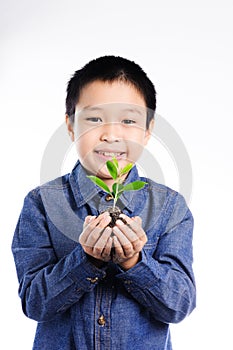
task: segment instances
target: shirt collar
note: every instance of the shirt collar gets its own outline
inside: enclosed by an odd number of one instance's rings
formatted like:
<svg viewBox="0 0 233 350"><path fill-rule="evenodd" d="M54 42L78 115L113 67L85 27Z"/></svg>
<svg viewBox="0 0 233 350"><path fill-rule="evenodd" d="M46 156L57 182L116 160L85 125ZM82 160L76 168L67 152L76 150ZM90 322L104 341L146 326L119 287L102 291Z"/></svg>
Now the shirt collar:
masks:
<svg viewBox="0 0 233 350"><path fill-rule="evenodd" d="M87 177L87 173L79 161L78 161L74 167L70 175L70 182L71 188L73 192L76 203L78 208L86 204L90 201L95 197L104 195L104 191L97 186L91 181ZM127 191L122 194L117 204L122 208L127 208L131 212L135 212L137 208L142 206L146 199L148 194L147 185L144 189L137 191ZM136 166L134 166L129 173L126 179L125 184L135 181L140 179Z"/></svg>

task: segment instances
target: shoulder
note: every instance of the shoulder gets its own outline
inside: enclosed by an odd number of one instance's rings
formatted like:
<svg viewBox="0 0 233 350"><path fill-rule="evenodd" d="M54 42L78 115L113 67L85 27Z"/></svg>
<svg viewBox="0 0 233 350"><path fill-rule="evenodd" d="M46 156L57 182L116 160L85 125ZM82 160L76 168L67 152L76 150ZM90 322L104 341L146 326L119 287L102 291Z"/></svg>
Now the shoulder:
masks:
<svg viewBox="0 0 233 350"><path fill-rule="evenodd" d="M71 174L67 174L62 176L61 176L54 179L38 186L34 188L28 192L25 198L25 200L40 200L42 194L46 193L47 192L48 193L54 190L57 192L62 191L69 188L70 184L69 183L69 175Z"/></svg>
<svg viewBox="0 0 233 350"><path fill-rule="evenodd" d="M188 226L192 230L194 223L194 219L192 214L189 208L185 198L182 194L169 187L155 182L149 179L148 183L149 191L154 201L158 203L154 206L159 206L163 208L161 212L163 213L163 218L167 218L166 231L167 231L175 227L179 223L185 223L187 229Z"/></svg>
<svg viewBox="0 0 233 350"><path fill-rule="evenodd" d="M147 184L146 188L149 193L153 196L169 197L173 197L180 196L179 192L178 192L171 188L163 184L155 182L154 180L143 177L140 177L141 180L146 182Z"/></svg>
<svg viewBox="0 0 233 350"><path fill-rule="evenodd" d="M147 179L145 180L148 184L149 189L155 192L162 193L164 193L174 195L178 194L178 192L171 188L163 184L158 183L150 179Z"/></svg>
<svg viewBox="0 0 233 350"><path fill-rule="evenodd" d="M51 188L60 189L67 188L69 185L69 179L70 175L69 173L62 176L56 178L41 185L37 187L37 189L41 189L45 188L47 189Z"/></svg>
<svg viewBox="0 0 233 350"><path fill-rule="evenodd" d="M188 210L188 206L186 202L186 200L182 194L175 190L163 184L158 183L150 179L142 178L141 177L142 181L146 181L148 185L146 186L148 194L149 200L152 202L154 202L156 207L159 206L164 206L162 207L170 212L170 213L176 211L186 211Z"/></svg>

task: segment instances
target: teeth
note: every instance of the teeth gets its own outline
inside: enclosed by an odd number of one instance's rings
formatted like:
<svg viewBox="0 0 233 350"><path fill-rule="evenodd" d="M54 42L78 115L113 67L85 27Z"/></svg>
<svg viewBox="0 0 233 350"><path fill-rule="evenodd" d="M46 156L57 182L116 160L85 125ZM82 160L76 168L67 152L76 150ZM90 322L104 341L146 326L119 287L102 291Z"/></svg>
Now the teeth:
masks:
<svg viewBox="0 0 233 350"><path fill-rule="evenodd" d="M117 157L121 155L123 153L118 152L120 153L109 152L105 152L99 151L98 153L107 157Z"/></svg>

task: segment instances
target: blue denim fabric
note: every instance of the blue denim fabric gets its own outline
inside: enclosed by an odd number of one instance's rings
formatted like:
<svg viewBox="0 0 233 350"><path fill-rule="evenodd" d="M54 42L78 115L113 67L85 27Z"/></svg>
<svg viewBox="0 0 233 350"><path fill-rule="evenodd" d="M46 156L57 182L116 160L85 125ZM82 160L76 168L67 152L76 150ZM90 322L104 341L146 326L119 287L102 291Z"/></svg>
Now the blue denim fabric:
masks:
<svg viewBox="0 0 233 350"><path fill-rule="evenodd" d="M147 234L148 240L141 254L141 260L130 270L124 271L117 265L111 262L99 269L90 262L77 240L82 231L83 222L86 215L97 215L112 203L105 200L106 194L86 178L86 174L79 161L72 172L35 189L26 196L13 240L12 247L20 285L19 292L24 313L38 323L33 349L64 350L76 349L87 350L97 349L172 350L169 328L169 323L177 323L184 319L195 307L195 285L192 267L192 242L193 220L192 215L181 195L171 189L147 179L148 185L142 190L124 193L120 202L120 206L125 214L132 217L138 215L142 218L143 227ZM129 174L126 183L140 179L135 166Z"/></svg>

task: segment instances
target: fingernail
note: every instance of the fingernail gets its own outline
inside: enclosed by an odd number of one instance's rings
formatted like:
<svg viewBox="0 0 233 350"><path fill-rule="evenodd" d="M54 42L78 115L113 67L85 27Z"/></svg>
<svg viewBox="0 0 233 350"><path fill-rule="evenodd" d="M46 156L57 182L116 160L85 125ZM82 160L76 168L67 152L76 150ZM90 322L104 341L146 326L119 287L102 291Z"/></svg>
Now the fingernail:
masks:
<svg viewBox="0 0 233 350"><path fill-rule="evenodd" d="M125 219L126 219L126 215L122 213L118 216Z"/></svg>
<svg viewBox="0 0 233 350"><path fill-rule="evenodd" d="M88 216L90 217L86 217L86 219L85 219L87 224L88 224L96 218L95 216Z"/></svg>
<svg viewBox="0 0 233 350"><path fill-rule="evenodd" d="M118 220L117 219L116 224L120 226L124 225L125 224L121 221L123 220Z"/></svg>
<svg viewBox="0 0 233 350"><path fill-rule="evenodd" d="M111 220L110 216L106 216L103 218L105 222L110 222Z"/></svg>

